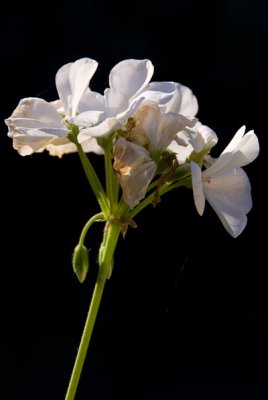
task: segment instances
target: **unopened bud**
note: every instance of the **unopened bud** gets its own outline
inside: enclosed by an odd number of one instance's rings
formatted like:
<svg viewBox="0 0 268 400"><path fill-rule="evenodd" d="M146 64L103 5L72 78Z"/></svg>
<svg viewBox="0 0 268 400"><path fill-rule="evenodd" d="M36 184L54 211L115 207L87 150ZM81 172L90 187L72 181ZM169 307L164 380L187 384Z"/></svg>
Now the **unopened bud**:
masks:
<svg viewBox="0 0 268 400"><path fill-rule="evenodd" d="M81 284L82 283L83 283L86 277L89 267L89 262L88 251L86 247L83 245L79 244L75 247L73 255L73 269Z"/></svg>

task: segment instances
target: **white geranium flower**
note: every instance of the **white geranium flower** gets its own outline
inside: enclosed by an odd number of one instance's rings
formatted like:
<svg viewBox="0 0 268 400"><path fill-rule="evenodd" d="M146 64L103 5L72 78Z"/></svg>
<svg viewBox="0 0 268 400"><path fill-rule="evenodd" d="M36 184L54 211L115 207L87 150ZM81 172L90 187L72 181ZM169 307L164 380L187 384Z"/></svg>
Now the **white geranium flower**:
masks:
<svg viewBox="0 0 268 400"><path fill-rule="evenodd" d="M67 64L60 68L56 75L56 85L59 95L60 100L51 103L39 98L28 98L22 99L10 118L6 119L5 121L9 129L8 136L12 138L14 147L22 155L29 155L35 152L41 152L47 149L51 155L56 155L60 157L64 154L76 151L76 145L70 142L67 136L70 132L68 126L68 122L77 112L82 113L86 110L86 98L89 91L88 86L89 82L97 67L97 62L88 58L84 58L72 63ZM94 151L100 154L101 150L97 144L95 139L89 138L83 145L85 151Z"/></svg>
<svg viewBox="0 0 268 400"><path fill-rule="evenodd" d="M184 164L193 152L198 153L206 149L210 149L215 146L218 140L216 133L212 129L205 125L202 125L199 121L192 127L187 127L176 135L175 140L174 139L168 148L175 153L179 164Z"/></svg>
<svg viewBox="0 0 268 400"><path fill-rule="evenodd" d="M128 141L125 138L121 137L116 141L114 152L115 159L114 168L119 174L119 179L125 201L132 210L145 195L147 188L154 176L156 169L156 163L152 160L148 151L144 147Z"/></svg>
<svg viewBox="0 0 268 400"><path fill-rule="evenodd" d="M220 219L226 229L231 236L236 237L242 232L246 225L247 221L247 214L252 207L251 188L249 180L246 174L241 167L245 166L256 158L259 152L259 142L253 130L245 134L245 126L242 126L235 135L229 144L216 161L204 171L195 163L191 162L192 179L194 199L198 213L202 216L205 206L205 198L208 201Z"/></svg>
<svg viewBox="0 0 268 400"><path fill-rule="evenodd" d="M115 156L114 169L118 171L120 184L122 188L124 199L130 208L134 208L145 195L149 184L152 180L155 174L157 167L157 163L161 155L173 139L177 132L185 128L186 125L191 125L192 121L183 116L172 113L163 113L157 104L150 102L143 102L134 114L131 120L133 128L126 132L126 138L121 137L116 141L114 151Z"/></svg>
<svg viewBox="0 0 268 400"><path fill-rule="evenodd" d="M119 63L111 70L109 78L109 88L105 90L104 95L94 92L87 93L87 104L90 111L78 115L73 119L74 123L85 128L80 133L78 137L79 142L82 143L90 137L100 137L108 134L116 129L121 128L130 115L134 113L143 100L148 100L155 101L159 106L163 106L171 100L174 94L178 95L175 82L153 82L149 83L155 70L150 60L139 60L129 59Z"/></svg>

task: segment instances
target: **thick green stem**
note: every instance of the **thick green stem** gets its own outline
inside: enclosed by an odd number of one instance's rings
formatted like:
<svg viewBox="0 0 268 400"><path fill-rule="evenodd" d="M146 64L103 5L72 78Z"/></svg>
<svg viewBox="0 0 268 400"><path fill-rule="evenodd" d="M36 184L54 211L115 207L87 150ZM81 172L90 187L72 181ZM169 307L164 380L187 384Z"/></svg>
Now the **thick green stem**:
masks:
<svg viewBox="0 0 268 400"><path fill-rule="evenodd" d="M105 285L113 260L113 255L116 247L120 232L120 224L116 222L108 222L104 233L103 242L100 248L99 266L99 270L90 306L85 325L72 373L66 395L65 400L73 400L75 396L86 356L98 311L101 301Z"/></svg>

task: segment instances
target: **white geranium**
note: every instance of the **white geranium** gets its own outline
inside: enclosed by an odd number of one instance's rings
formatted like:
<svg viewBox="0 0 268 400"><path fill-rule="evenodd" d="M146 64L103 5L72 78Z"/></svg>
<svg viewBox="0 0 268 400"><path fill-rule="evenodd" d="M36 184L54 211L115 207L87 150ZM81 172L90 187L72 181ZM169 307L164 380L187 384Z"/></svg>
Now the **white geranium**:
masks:
<svg viewBox="0 0 268 400"><path fill-rule="evenodd" d="M242 232L246 225L247 221L247 214L250 210L252 206L251 189L250 183L248 178L242 167L253 161L257 156L259 152L259 142L253 130L245 134L245 126L240 128L226 148L215 162L202 172L200 166L191 161L192 180L194 199L198 213L202 216L205 206L205 198L208 201L220 219L226 229L231 236L236 237Z"/></svg>
<svg viewBox="0 0 268 400"><path fill-rule="evenodd" d="M206 149L210 150L213 146L214 147L218 140L216 133L212 129L207 126L202 124L198 121L193 127L187 127L182 131L177 134L175 138L169 146L169 149L175 153L179 164L184 164L193 152L198 153Z"/></svg>
<svg viewBox="0 0 268 400"><path fill-rule="evenodd" d="M68 124L77 113L83 113L87 108L88 84L98 65L96 61L89 58L84 58L72 63L67 64L60 68L56 75L56 85L60 100L51 103L39 98L34 97L22 99L10 118L6 119L5 121L9 129L8 136L13 139L14 148L18 150L21 155L29 155L35 152L41 152L47 149L51 155L56 155L60 157L64 154L76 151L76 147L74 143L70 142L68 138L70 131ZM85 151L94 151L98 153L102 152L95 139L90 138L82 144Z"/></svg>
<svg viewBox="0 0 268 400"><path fill-rule="evenodd" d="M144 147L128 141L125 138L121 137L116 141L114 152L115 159L114 168L118 173L119 180L123 193L124 199L131 209L133 209L145 195L147 188L154 176L156 169L156 164L152 159L148 151Z"/></svg>
<svg viewBox="0 0 268 400"><path fill-rule="evenodd" d="M88 112L78 115L73 119L74 123L85 128L80 133L78 137L79 142L82 143L90 137L100 137L108 134L118 128L122 128L127 118L133 114L143 100L155 101L160 107L169 108L165 111L173 111L172 108L177 108L179 102L190 103L189 94L191 90L173 82L153 82L149 83L154 72L154 68L150 60L141 60L129 59L119 63L111 70L109 78L109 88L105 90L104 95L94 92L89 92L87 98ZM185 94L185 100L181 100ZM173 107L173 101L177 106ZM198 101L192 99L193 103Z"/></svg>
<svg viewBox="0 0 268 400"><path fill-rule="evenodd" d="M172 113L163 113L157 104L148 101L141 104L134 114L131 120L133 127L126 132L126 138L121 137L116 141L114 150L115 156L114 168L118 172L120 184L122 188L124 199L130 208L134 208L145 196L147 189L155 174L160 156L173 139L177 132L185 128L186 125L191 125L192 121L184 116Z"/></svg>

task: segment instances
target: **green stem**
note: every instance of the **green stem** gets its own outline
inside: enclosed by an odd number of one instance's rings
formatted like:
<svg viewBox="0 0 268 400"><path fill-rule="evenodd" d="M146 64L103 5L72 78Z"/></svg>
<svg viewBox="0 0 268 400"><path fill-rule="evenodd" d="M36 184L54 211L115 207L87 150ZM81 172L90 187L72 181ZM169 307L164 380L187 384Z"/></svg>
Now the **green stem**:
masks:
<svg viewBox="0 0 268 400"><path fill-rule="evenodd" d="M115 175L112 164L112 156L111 149L109 146L105 148L104 149L105 164L106 186L106 191L108 198L110 201L110 206L111 214L113 214L117 204L118 200L119 183L117 178Z"/></svg>
<svg viewBox="0 0 268 400"><path fill-rule="evenodd" d="M85 238L89 228L90 228L93 223L97 221L101 221L103 222L105 220L104 215L103 213L98 213L89 219L87 223L85 225L81 233L79 241L80 244L84 244Z"/></svg>
<svg viewBox="0 0 268 400"><path fill-rule="evenodd" d="M141 202L138 204L136 208L129 213L129 218L133 218L141 211L147 206L152 203L152 202L154 198L155 194L154 192L149 195ZM187 185L188 181L188 179L184 179L175 183L166 183L162 186L160 187L159 191L159 195L161 196L166 193L178 187L185 186ZM152 189L153 185L152 187L149 189Z"/></svg>
<svg viewBox="0 0 268 400"><path fill-rule="evenodd" d="M112 223L109 222L104 233L103 242L100 249L100 261L99 270L93 294L84 329L72 373L66 395L65 400L73 400L75 396L86 356L98 311L101 301L106 281L109 274L114 252L116 247L120 232L120 224L116 222Z"/></svg>
<svg viewBox="0 0 268 400"><path fill-rule="evenodd" d="M108 218L110 214L109 209L109 203L108 199L95 171L86 155L83 150L81 144L76 141L76 144L79 156L86 175L90 185L104 214L106 218Z"/></svg>

